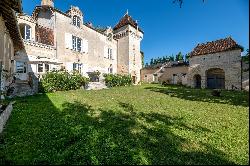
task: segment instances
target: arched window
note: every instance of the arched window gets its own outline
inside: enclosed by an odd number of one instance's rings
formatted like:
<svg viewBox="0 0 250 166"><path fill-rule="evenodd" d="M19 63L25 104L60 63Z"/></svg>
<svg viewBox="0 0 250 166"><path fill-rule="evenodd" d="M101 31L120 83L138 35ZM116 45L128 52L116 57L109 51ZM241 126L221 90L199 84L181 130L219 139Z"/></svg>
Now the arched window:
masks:
<svg viewBox="0 0 250 166"><path fill-rule="evenodd" d="M23 39L27 40L31 40L31 27L29 25L25 24L20 24L20 28L21 34Z"/></svg>
<svg viewBox="0 0 250 166"><path fill-rule="evenodd" d="M73 16L73 25L78 26L76 27L80 27L80 21L81 23L80 18L79 16Z"/></svg>

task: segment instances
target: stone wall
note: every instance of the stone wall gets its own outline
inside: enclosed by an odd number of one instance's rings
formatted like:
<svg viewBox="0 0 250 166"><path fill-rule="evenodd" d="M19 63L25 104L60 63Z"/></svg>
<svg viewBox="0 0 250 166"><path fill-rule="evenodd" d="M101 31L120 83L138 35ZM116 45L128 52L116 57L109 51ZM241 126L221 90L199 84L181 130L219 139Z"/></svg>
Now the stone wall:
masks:
<svg viewBox="0 0 250 166"><path fill-rule="evenodd" d="M14 65L12 60L14 60L14 51L13 42L6 27L3 19L1 15L0 17L0 62L2 62L2 69L1 78L2 76L1 83L1 90L6 90L5 87L10 85L9 84L12 82L12 78L14 77L11 77L13 73Z"/></svg>
<svg viewBox="0 0 250 166"><path fill-rule="evenodd" d="M159 82L164 82L164 81L169 83L172 84L181 84L186 85L187 83L185 79L186 79L186 77L188 70L188 66L177 66L175 67L170 67L164 68L164 72L163 73L159 78ZM174 79L174 75L176 75L175 77L175 81Z"/></svg>
<svg viewBox="0 0 250 166"><path fill-rule="evenodd" d="M207 85L207 76L206 72L210 69L217 68L222 69L225 73L225 89L236 89L232 87L236 87L239 91L241 88L241 51L239 48L238 50L234 50L216 53L191 57L189 63L190 65L188 71L188 86L194 87L195 85L194 76L198 73L201 77L201 87L206 89Z"/></svg>
<svg viewBox="0 0 250 166"><path fill-rule="evenodd" d="M140 71L142 68L142 62L140 48L140 43L143 37L143 35L140 31L136 30L133 26L127 25L115 31L114 33L116 37L115 37L118 41L118 73L123 74L130 74L136 78L135 82L136 84L141 80Z"/></svg>
<svg viewBox="0 0 250 166"><path fill-rule="evenodd" d="M141 81L150 83L153 82L154 82L154 78L153 74L159 70L161 68L153 69L149 69L143 68L145 69L141 69L140 77Z"/></svg>
<svg viewBox="0 0 250 166"><path fill-rule="evenodd" d="M76 62L77 63L82 63L84 67L83 68L85 73L95 71L93 70L98 70L102 73L107 73L109 68L111 64L113 68L113 73L117 73L117 41L115 40L109 41L106 35L100 33L95 30L90 28L83 24L79 27L72 25L72 18L56 12L56 28L55 30L57 38L57 46L58 54L58 59L63 62L66 67L68 64ZM65 35L66 33L71 34L87 41L87 45L88 49L87 52L80 52L74 51L70 48L66 48L66 44ZM108 60L108 48L112 49L112 54L113 58Z"/></svg>
<svg viewBox="0 0 250 166"><path fill-rule="evenodd" d="M7 121L8 120L13 108L12 104L14 103L10 103L2 113L0 113L0 132L1 134Z"/></svg>
<svg viewBox="0 0 250 166"><path fill-rule="evenodd" d="M72 71L74 63L82 64L82 74L86 75L86 73L98 70L103 74L110 72L110 68L112 68L113 73L126 74L130 74L136 78L136 83L140 82L140 70L142 67L140 44L143 36L142 32L141 32L129 25L121 28L114 32L112 28L110 27L104 31L94 28L91 24L85 25L83 21L83 14L78 7L72 7L65 13L63 13L57 9L52 10L45 7L40 10L37 9L37 15L34 15L35 19L27 15L18 17L18 23L27 24L31 26L31 40L29 43L25 43L25 50L28 57L34 56L37 57L44 53L43 57L54 58L56 61L61 62L65 69ZM36 24L49 28L54 32L54 43L55 49L46 48L41 50L41 48L32 44L37 43L35 35ZM75 36L83 40L82 46L85 49L78 52L72 49L72 36ZM76 15L80 17L81 21L80 27L73 25L73 16ZM112 59L108 55L108 50L112 48Z"/></svg>

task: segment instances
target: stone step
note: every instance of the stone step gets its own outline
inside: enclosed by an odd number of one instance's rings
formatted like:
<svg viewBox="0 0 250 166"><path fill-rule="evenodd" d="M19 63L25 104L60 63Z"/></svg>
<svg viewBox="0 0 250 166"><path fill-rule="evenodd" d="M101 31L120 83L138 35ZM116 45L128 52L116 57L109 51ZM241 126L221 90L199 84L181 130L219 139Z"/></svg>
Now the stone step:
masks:
<svg viewBox="0 0 250 166"><path fill-rule="evenodd" d="M85 89L88 90L95 90L108 89L106 85L104 84L106 83L100 82L89 82Z"/></svg>
<svg viewBox="0 0 250 166"><path fill-rule="evenodd" d="M32 89L28 83L22 82L14 82L16 83L12 86L14 89L13 93L9 96L10 98L18 96L16 97L22 97L32 95L36 94L35 93L33 89Z"/></svg>

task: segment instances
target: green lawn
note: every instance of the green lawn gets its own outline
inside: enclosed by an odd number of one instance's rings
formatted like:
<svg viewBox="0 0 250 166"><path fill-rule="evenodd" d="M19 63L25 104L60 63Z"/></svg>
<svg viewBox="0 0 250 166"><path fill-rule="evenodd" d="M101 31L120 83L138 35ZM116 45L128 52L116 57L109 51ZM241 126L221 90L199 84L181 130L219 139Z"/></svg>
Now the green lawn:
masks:
<svg viewBox="0 0 250 166"><path fill-rule="evenodd" d="M6 127L0 138L0 164L124 164L249 164L249 135L249 102L248 93L227 91L222 91L222 97L211 97L211 91L185 88L173 86L163 87L159 85L143 85L141 86L121 87L98 91L87 91L81 90L38 95L30 97L16 99L16 104Z"/></svg>

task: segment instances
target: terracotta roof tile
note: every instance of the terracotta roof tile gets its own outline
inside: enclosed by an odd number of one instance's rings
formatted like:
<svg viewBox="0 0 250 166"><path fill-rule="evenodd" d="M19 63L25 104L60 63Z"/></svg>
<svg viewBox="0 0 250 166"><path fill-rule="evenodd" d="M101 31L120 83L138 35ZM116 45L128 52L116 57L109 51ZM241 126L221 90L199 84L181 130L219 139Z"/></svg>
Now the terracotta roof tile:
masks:
<svg viewBox="0 0 250 166"><path fill-rule="evenodd" d="M209 42L201 44L198 44L190 54L190 57L195 56L197 56L202 55L215 53L225 51L237 49L243 49L242 46L238 45L231 37L228 37L228 38L216 40L216 41Z"/></svg>
<svg viewBox="0 0 250 166"><path fill-rule="evenodd" d="M129 25L134 26L132 27L137 28L138 27L138 30L142 32L144 32L139 28L137 22L133 20L133 18L126 13L121 19L119 22L113 29L116 30L124 26Z"/></svg>

